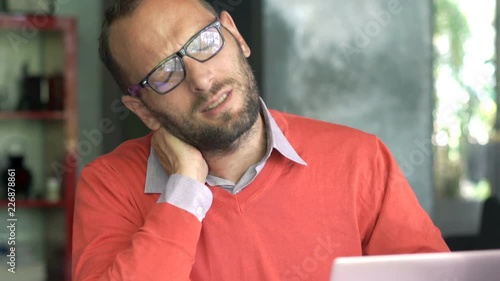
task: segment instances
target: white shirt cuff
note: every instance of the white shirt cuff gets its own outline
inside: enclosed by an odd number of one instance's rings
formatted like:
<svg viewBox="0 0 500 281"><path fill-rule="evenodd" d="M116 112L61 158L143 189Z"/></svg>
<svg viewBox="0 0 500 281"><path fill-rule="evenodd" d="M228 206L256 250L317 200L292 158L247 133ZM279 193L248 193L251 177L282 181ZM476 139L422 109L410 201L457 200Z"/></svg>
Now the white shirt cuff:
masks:
<svg viewBox="0 0 500 281"><path fill-rule="evenodd" d="M197 217L200 222L204 219L206 214L211 206L213 200L213 196L209 188L203 184L191 178L181 175L175 174L169 176L167 183L157 202L164 202L169 203L190 213Z"/></svg>

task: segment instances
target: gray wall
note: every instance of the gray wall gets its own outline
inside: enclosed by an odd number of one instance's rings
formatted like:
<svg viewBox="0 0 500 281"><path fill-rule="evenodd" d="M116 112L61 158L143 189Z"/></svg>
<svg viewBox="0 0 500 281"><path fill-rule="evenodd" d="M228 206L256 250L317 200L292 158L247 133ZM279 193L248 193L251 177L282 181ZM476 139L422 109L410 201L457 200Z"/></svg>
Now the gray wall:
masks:
<svg viewBox="0 0 500 281"><path fill-rule="evenodd" d="M433 210L432 157L431 135L432 129L432 7L430 1L366 0L351 1L335 0L264 0L263 5L263 96L271 108L350 126L378 135L389 147L407 177L422 205L431 215Z"/></svg>
<svg viewBox="0 0 500 281"><path fill-rule="evenodd" d="M80 141L89 141L82 132L92 132L99 129L99 123L102 119L101 112L101 89L102 73L100 63L98 59L97 40L99 34L102 18L102 9L100 0L88 0L84 1L74 0L56 0L57 6L57 14L67 16L75 16L78 20L78 91L78 95L79 127ZM101 141L92 142L92 150L81 154L80 170L86 164L101 154L102 139Z"/></svg>

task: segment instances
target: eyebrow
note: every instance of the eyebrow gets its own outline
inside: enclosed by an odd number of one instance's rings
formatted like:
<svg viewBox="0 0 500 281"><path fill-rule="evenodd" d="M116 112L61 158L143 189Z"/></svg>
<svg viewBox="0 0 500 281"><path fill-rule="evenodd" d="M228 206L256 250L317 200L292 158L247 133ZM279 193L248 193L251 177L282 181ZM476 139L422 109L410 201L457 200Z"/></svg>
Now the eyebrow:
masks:
<svg viewBox="0 0 500 281"><path fill-rule="evenodd" d="M216 18L203 25L201 28L197 29L193 32L191 34L187 39L180 43L180 47L176 49L176 51L172 53L168 54L162 58L160 58L159 62L163 61L166 58L177 53L178 52L183 48L184 48L186 44L196 36L200 34L200 32L212 24L217 20L218 20L218 17L216 17ZM181 32L183 31L179 32L177 33L183 33Z"/></svg>
<svg viewBox="0 0 500 281"><path fill-rule="evenodd" d="M195 37L200 34L201 30L202 31L220 18L216 17L209 22L204 25L199 29L198 29L188 37L189 38L182 43L180 43L181 47L176 49L176 51L172 53L170 53L166 55L161 55L161 58L155 51L155 53L151 50L147 51L156 58L155 60L156 62L151 66L147 66L149 67L145 69L146 74L142 78L143 80L145 76L149 74L156 68L164 61L166 60L166 58L170 57L176 54L185 47L187 43ZM169 44L167 38L163 38L162 42L165 42L159 44L165 45ZM183 32L178 30L176 35L174 32L174 38L178 34Z"/></svg>

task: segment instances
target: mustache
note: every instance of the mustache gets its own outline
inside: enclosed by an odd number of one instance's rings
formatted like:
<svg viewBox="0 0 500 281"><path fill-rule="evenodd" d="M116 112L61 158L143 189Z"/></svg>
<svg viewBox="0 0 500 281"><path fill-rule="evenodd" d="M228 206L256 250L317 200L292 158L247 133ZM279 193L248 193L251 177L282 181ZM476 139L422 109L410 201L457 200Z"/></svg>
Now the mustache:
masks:
<svg viewBox="0 0 500 281"><path fill-rule="evenodd" d="M236 79L232 78L227 78L221 81L214 82L210 89L196 93L197 97L192 108L192 113L198 112L198 108L215 95L223 88L229 85L233 87L234 88L238 85L238 81Z"/></svg>

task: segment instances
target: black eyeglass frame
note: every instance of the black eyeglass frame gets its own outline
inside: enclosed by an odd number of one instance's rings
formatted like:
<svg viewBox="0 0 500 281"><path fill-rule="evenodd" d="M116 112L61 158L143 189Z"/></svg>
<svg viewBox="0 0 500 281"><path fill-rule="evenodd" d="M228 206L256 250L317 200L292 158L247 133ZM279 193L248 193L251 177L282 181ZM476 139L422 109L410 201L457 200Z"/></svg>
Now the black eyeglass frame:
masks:
<svg viewBox="0 0 500 281"><path fill-rule="evenodd" d="M128 89L129 93L134 96L138 96L140 88L144 88L148 86L157 93L161 95L164 95L170 92L179 86L186 79L187 71L182 57L187 56L199 62L206 62L214 57L224 48L225 44L225 38L223 33L221 29L222 25L219 18L215 18L217 19L211 23L203 28L189 39L183 46L180 50L168 57L162 61L149 72L138 84L130 86ZM184 75L182 79L173 87L165 92L161 92L155 89L149 82L150 77L155 71L161 67L168 61L176 57L178 57L182 67ZM215 53L211 54L208 58L201 60L189 54L186 50L189 45L199 36L208 29L214 27L215 27L221 37L222 43L219 49ZM167 81L171 78L170 78L165 81Z"/></svg>

